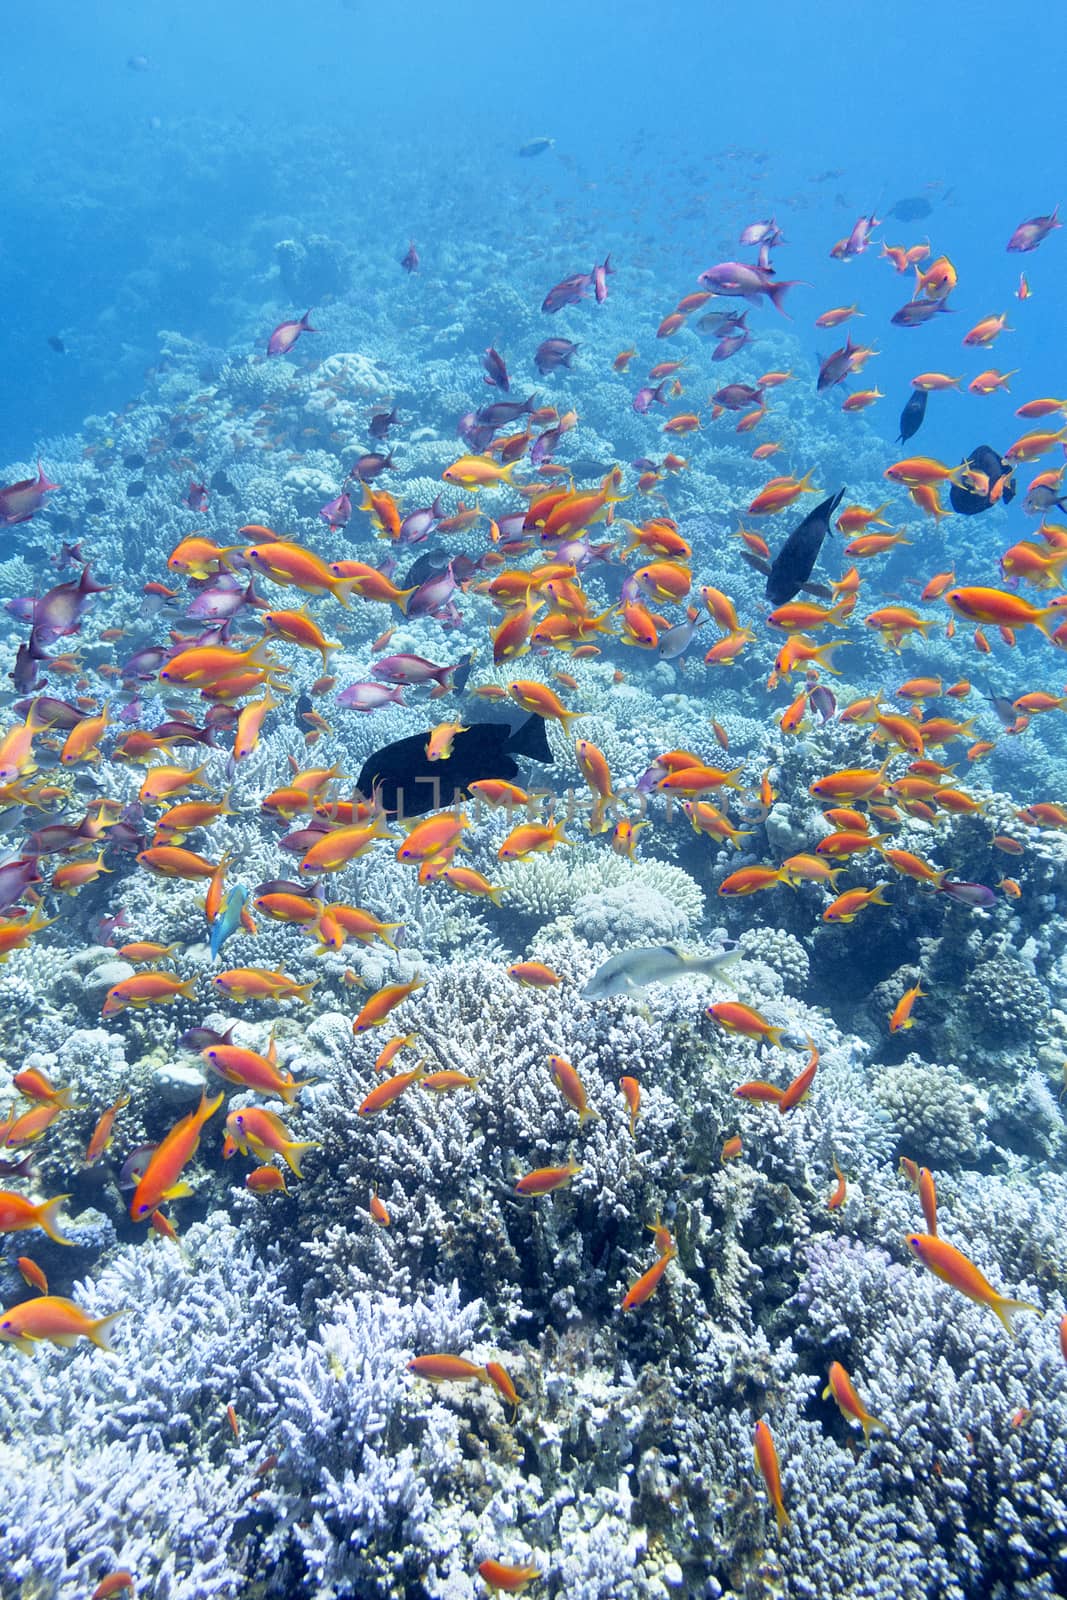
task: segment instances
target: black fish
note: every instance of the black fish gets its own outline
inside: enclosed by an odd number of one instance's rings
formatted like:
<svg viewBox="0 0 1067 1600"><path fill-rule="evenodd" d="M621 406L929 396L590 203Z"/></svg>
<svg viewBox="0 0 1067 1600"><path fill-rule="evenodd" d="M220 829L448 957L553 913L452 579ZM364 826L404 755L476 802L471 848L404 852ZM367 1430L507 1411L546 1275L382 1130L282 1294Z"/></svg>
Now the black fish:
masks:
<svg viewBox="0 0 1067 1600"><path fill-rule="evenodd" d="M902 411L900 418L900 433L897 443L904 443L920 429L924 419L928 395L928 391L919 389L913 392Z"/></svg>
<svg viewBox="0 0 1067 1600"><path fill-rule="evenodd" d="M987 445L980 445L968 456L966 464L973 470L984 474L989 478L990 491L997 480L1013 470L1010 462L1004 461L996 451ZM953 510L963 515L975 515L989 508L993 503L989 493L983 495L952 483L949 490L949 497ZM1004 487L999 498L1006 504L1010 503L1016 492L1013 476Z"/></svg>
<svg viewBox="0 0 1067 1600"><path fill-rule="evenodd" d="M910 222L923 219L931 215L933 208L928 200L921 196L903 197L895 202L886 213L886 217L892 217L902 222Z"/></svg>
<svg viewBox="0 0 1067 1600"><path fill-rule="evenodd" d="M808 581L800 585L800 592L821 600L831 600L835 597L833 591L829 586ZM771 569L771 563L747 549L739 552L745 562L765 577L769 576Z"/></svg>
<svg viewBox="0 0 1067 1600"><path fill-rule="evenodd" d="M449 552L444 549L432 549L425 552L417 558L402 579L401 588L418 587L427 580L446 569L451 559Z"/></svg>
<svg viewBox="0 0 1067 1600"><path fill-rule="evenodd" d="M793 599L807 583L817 560L825 537L829 531L830 519L846 492L842 489L816 506L791 533L771 566L766 587L766 598L777 606Z"/></svg>
<svg viewBox="0 0 1067 1600"><path fill-rule="evenodd" d="M451 757L433 762L426 757L427 732L397 741L371 756L365 763L358 778L357 791L367 799L376 791L386 809L404 819L453 804L457 792L466 796L472 783L488 779L510 781L518 775L517 755L548 764L553 762L542 717L532 715L516 729L503 722L476 723L454 737Z"/></svg>

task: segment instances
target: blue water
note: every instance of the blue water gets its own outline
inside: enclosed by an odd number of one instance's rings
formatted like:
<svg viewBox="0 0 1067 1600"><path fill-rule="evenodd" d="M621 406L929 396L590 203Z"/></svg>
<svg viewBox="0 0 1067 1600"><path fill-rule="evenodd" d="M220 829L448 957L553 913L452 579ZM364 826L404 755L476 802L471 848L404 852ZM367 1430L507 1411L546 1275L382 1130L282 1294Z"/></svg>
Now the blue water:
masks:
<svg viewBox="0 0 1067 1600"><path fill-rule="evenodd" d="M1035 299L1021 310L1012 298L1019 263L1002 246L1018 220L1052 208L1062 179L1054 98L1038 91L1062 41L1007 27L996 4L954 8L932 20L927 6L819 4L817 23L793 5L768 0L751 35L742 17L710 21L697 5L591 7L530 13L466 3L383 8L313 0L295 18L288 4L120 4L77 8L47 0L26 9L6 42L5 92L0 110L5 166L0 302L5 308L5 380L0 398L0 435L7 457L27 457L40 439L125 403L159 355L158 330L173 329L215 348L248 346L291 306L270 279L274 239L323 227L356 251L355 283L380 280L415 234L427 259L445 243L476 264L481 244L507 251L507 277L535 304L552 278L548 265L613 245L622 298L627 267L651 267L664 279L664 300L684 290L744 221L774 211L787 228L780 270L813 282L792 297L796 317L860 297L872 326L904 285L875 255L841 266L825 254L858 213L916 194L936 203L928 223L888 225L882 236L908 244L927 234L960 268L958 312L941 327L883 332L877 383L892 395L917 366L963 371L957 343L969 316L1008 309L1017 332L1000 340L995 365L1026 368L1032 393L1056 392L1056 344L1042 331L1063 325L1067 286L1049 251L1027 261ZM556 138L555 151L528 163L515 160L516 146L539 132ZM994 396L981 413L993 430L1007 426L1007 405ZM63 338L65 357L47 347L49 335Z"/></svg>

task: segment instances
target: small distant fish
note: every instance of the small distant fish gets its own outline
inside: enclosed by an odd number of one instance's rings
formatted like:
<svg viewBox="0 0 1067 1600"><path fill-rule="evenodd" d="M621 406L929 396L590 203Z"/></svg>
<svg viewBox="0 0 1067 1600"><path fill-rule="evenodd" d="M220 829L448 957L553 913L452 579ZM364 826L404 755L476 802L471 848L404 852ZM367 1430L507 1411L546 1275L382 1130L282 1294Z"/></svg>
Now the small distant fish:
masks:
<svg viewBox="0 0 1067 1600"><path fill-rule="evenodd" d="M740 953L735 945L731 944L709 956L690 956L675 946L631 947L612 956L595 971L581 991L582 999L593 1000L639 993L653 983L670 984L690 975L721 976L722 969L738 960Z"/></svg>
<svg viewBox="0 0 1067 1600"><path fill-rule="evenodd" d="M400 260L400 264L404 270L410 274L418 272L420 264L420 259L414 241L412 240L405 255Z"/></svg>
<svg viewBox="0 0 1067 1600"><path fill-rule="evenodd" d="M903 222L909 222L921 220L931 215L933 208L930 203L924 196L903 197L894 203L886 212L886 218L892 217Z"/></svg>
<svg viewBox="0 0 1067 1600"><path fill-rule="evenodd" d="M136 54L127 58L126 64L127 68L133 71L143 72L151 70L152 64L150 58L142 54Z"/></svg>
<svg viewBox="0 0 1067 1600"><path fill-rule="evenodd" d="M541 136L528 141L519 147L517 153L520 158L531 158L541 155L554 147L555 141L552 137Z"/></svg>
<svg viewBox="0 0 1067 1600"><path fill-rule="evenodd" d="M66 353L66 347L62 339L58 336L53 335L48 337L47 342L50 348L55 352L62 355Z"/></svg>

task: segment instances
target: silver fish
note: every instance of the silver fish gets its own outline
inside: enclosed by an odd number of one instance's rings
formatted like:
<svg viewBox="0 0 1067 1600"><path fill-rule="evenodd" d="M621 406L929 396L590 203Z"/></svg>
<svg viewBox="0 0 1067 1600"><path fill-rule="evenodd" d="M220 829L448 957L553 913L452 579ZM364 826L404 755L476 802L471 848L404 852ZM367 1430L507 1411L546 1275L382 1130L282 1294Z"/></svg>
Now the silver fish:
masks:
<svg viewBox="0 0 1067 1600"><path fill-rule="evenodd" d="M676 946L632 947L613 955L595 971L582 990L582 997L587 1000L596 1000L623 995L637 994L653 983L670 984L690 975L720 976L723 968L739 960L740 951L732 941L725 946L708 956L688 955Z"/></svg>

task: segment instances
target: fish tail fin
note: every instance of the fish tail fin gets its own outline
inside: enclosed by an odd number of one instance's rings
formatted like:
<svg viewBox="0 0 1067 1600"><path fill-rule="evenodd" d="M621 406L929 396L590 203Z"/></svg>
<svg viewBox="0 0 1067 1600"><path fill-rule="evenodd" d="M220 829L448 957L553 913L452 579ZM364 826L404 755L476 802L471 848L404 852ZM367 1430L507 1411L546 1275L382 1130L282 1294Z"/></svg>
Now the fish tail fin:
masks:
<svg viewBox="0 0 1067 1600"><path fill-rule="evenodd" d="M879 883L871 893L870 898L870 903L887 906L892 904L884 898L882 891L889 886L887 883Z"/></svg>
<svg viewBox="0 0 1067 1600"><path fill-rule="evenodd" d="M304 1080L295 1080L290 1077L279 1086L279 1094L286 1105L290 1106L294 1104L301 1089L312 1084L317 1081L312 1079Z"/></svg>
<svg viewBox="0 0 1067 1600"><path fill-rule="evenodd" d="M321 1142L314 1141L306 1142L290 1142L283 1147L280 1152L294 1175L299 1178L303 1177L300 1164L303 1156L307 1151L321 1147Z"/></svg>
<svg viewBox="0 0 1067 1600"><path fill-rule="evenodd" d="M1051 638L1049 623L1054 619L1059 619L1060 625L1065 619L1065 612L1063 607L1053 605L1039 610L1033 619L1034 623L1047 638Z"/></svg>
<svg viewBox="0 0 1067 1600"><path fill-rule="evenodd" d="M75 1242L59 1232L58 1215L69 1195L60 1195L43 1204L38 1210L36 1216L37 1225L56 1243L69 1246Z"/></svg>
<svg viewBox="0 0 1067 1600"><path fill-rule="evenodd" d="M417 586L404 590L398 590L393 597L395 603L402 614L406 615L410 598L416 591Z"/></svg>
<svg viewBox="0 0 1067 1600"><path fill-rule="evenodd" d="M114 1353L114 1349L110 1341L110 1334L114 1325L119 1319L128 1314L128 1310L124 1309L92 1321L86 1330L87 1336L94 1345L105 1352Z"/></svg>
<svg viewBox="0 0 1067 1600"><path fill-rule="evenodd" d="M314 979L304 984L295 986L293 990L293 996L300 999L302 1003L307 1004L311 1002L311 994L318 980Z"/></svg>
<svg viewBox="0 0 1067 1600"><path fill-rule="evenodd" d="M793 286L795 281L782 281L768 285L764 291L778 313L790 320L789 313L785 311L782 301L786 291Z"/></svg>
<svg viewBox="0 0 1067 1600"><path fill-rule="evenodd" d="M1027 1301L999 1295L989 1303L1011 1337L1015 1338L1014 1316L1021 1311L1030 1311L1042 1318L1045 1314L1043 1308Z"/></svg>

